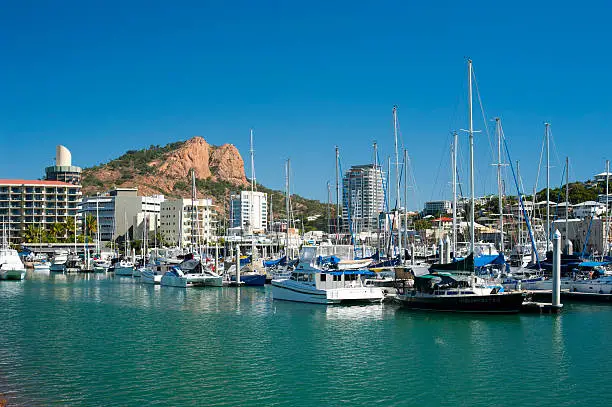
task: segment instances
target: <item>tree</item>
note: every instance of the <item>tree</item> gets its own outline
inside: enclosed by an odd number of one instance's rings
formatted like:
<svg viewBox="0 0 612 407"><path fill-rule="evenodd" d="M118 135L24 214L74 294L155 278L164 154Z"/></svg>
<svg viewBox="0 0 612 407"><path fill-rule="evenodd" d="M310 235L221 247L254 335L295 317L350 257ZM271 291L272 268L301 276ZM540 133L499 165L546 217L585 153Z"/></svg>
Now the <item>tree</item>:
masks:
<svg viewBox="0 0 612 407"><path fill-rule="evenodd" d="M97 231L97 223L96 219L93 215L89 214L86 217L86 230L83 232L88 236L92 236L96 235Z"/></svg>
<svg viewBox="0 0 612 407"><path fill-rule="evenodd" d="M428 229L432 227L432 222L428 220L424 219L419 219L414 221L414 227L416 231L422 231Z"/></svg>

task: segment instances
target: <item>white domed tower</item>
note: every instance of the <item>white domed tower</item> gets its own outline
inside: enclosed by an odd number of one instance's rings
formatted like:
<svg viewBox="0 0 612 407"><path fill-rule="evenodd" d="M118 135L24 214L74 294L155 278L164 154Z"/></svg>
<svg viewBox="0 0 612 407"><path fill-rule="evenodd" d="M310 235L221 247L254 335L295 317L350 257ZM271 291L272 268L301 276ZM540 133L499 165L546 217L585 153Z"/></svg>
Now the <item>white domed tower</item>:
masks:
<svg viewBox="0 0 612 407"><path fill-rule="evenodd" d="M55 165L45 169L45 180L61 181L77 185L81 184L81 175L82 169L76 166L72 166L71 153L67 148L59 144L56 148L56 154Z"/></svg>

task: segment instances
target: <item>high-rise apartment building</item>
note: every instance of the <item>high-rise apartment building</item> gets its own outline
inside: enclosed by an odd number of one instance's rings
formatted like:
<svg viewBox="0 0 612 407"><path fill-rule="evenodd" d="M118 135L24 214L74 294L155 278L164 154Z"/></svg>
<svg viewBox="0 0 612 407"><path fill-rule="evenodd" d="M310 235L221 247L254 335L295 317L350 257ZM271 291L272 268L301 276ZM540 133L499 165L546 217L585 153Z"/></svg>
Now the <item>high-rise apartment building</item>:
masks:
<svg viewBox="0 0 612 407"><path fill-rule="evenodd" d="M16 244L21 241L24 233L29 226L50 230L51 225L55 223L64 223L68 217L75 217L81 198L81 186L58 181L41 180L0 180L0 222L5 223L9 241Z"/></svg>
<svg viewBox="0 0 612 407"><path fill-rule="evenodd" d="M353 231L353 233L370 232L377 230L378 226L378 217L379 213L384 211L384 205L385 199L383 185L383 180L385 175L380 166L376 166L372 164L352 166L344 175L342 182L342 218L345 232Z"/></svg>
<svg viewBox="0 0 612 407"><path fill-rule="evenodd" d="M231 195L230 204L230 227L235 228L240 228L246 233L261 233L267 230L268 215L267 194L262 192L242 191Z"/></svg>

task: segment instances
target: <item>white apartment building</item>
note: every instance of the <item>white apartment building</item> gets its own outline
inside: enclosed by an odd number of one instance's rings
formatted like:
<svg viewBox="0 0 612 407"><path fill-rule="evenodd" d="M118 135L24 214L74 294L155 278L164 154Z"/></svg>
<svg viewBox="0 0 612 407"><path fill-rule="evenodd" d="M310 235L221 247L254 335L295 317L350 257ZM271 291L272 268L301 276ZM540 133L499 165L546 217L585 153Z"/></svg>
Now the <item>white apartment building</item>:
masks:
<svg viewBox="0 0 612 407"><path fill-rule="evenodd" d="M385 175L380 166L376 166L372 164L352 166L344 175L342 182L343 191L342 196L342 221L345 226L344 231L349 232L349 215L351 228L354 233L369 232L377 230L378 226L378 214L384 211L384 199L383 180Z"/></svg>
<svg viewBox="0 0 612 407"><path fill-rule="evenodd" d="M598 202L592 201L588 201L573 205L573 212L575 217L582 219L586 217L600 216L606 212L606 205Z"/></svg>
<svg viewBox="0 0 612 407"><path fill-rule="evenodd" d="M68 217L75 217L81 198L81 186L59 181L39 180L0 180L0 220L6 227L9 242L16 243L21 241L22 235L29 226L42 227L48 230L53 223L64 223Z"/></svg>
<svg viewBox="0 0 612 407"><path fill-rule="evenodd" d="M231 195L230 204L230 228L241 228L244 232L249 234L256 233L264 233L267 229L268 215L267 194L262 192L243 191Z"/></svg>
<svg viewBox="0 0 612 407"><path fill-rule="evenodd" d="M145 196L138 196L138 188L117 188L105 194L87 197L83 199L81 212L88 216L90 215L99 219L101 241L110 241L126 234L130 230L130 239L141 239L142 229L139 235L136 230L139 226L145 214L149 214L155 222L157 221L160 211L161 204L165 199L163 195ZM150 227L154 229L155 224L151 223Z"/></svg>
<svg viewBox="0 0 612 407"><path fill-rule="evenodd" d="M211 199L199 199L195 200L195 205L192 204L192 200L179 198L166 200L161 203L159 223L159 230L166 241L181 247L196 246L203 245L211 241L215 234L216 221L214 220L215 214L214 208Z"/></svg>

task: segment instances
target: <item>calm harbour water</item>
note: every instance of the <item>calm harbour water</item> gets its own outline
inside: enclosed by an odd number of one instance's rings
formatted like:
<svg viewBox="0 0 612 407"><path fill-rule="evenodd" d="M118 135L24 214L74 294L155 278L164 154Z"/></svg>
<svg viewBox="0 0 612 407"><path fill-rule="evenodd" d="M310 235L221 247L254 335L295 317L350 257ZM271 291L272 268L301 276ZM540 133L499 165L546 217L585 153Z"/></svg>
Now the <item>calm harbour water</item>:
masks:
<svg viewBox="0 0 612 407"><path fill-rule="evenodd" d="M349 406L522 405L545 406L612 405L612 351L608 341L612 332L612 305L567 304L562 316L538 315L487 316L412 312L388 304L345 307L315 305L273 301L269 287L183 289L143 285L132 279L100 275L41 275L30 272L23 282L0 281L0 392L10 405L44 406L51 405L112 406L172 405L275 406Z"/></svg>

